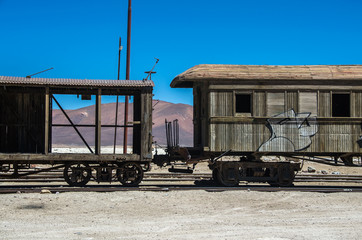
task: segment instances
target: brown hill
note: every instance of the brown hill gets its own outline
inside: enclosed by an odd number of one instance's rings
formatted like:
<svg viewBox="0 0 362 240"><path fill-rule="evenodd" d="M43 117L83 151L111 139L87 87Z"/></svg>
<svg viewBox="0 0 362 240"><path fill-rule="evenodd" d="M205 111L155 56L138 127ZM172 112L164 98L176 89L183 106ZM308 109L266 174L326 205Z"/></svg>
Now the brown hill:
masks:
<svg viewBox="0 0 362 240"><path fill-rule="evenodd" d="M193 110L192 106L184 104L175 104L163 101L154 100L153 103L154 108L153 115L153 131L154 141L161 145L166 145L165 130L165 119L171 121L175 119L179 119L180 133L180 144L184 146L193 146L193 126L192 122ZM53 146L85 146L81 139L72 127L52 127L52 138ZM90 125L95 123L95 105L90 106L74 110L65 110L74 124L86 124ZM102 104L102 110L101 117L102 125L114 125L115 121L115 115L116 103L109 103L107 104ZM102 146L113 146L114 136L114 127L102 127L101 140ZM90 146L94 146L95 131L94 127L77 127ZM54 109L52 115L53 124L70 124L61 110ZM123 126L124 118L124 103L119 103L118 118L118 124ZM117 132L117 145L123 145L123 129L119 128ZM132 121L133 111L133 103L129 103L129 121ZM129 132L128 145L131 145L132 139L132 131L130 128Z"/></svg>

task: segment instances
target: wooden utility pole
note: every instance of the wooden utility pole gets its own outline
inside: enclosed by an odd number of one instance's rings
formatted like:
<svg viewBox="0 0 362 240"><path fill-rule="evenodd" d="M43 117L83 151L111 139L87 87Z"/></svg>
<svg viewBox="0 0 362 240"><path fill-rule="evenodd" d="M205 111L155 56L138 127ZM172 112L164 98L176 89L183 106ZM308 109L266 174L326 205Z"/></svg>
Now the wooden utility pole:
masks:
<svg viewBox="0 0 362 240"><path fill-rule="evenodd" d="M131 6L132 0L129 0L128 5L128 18L127 37L127 50L126 69L126 80L129 80L130 66L130 58L131 38L131 14L132 10ZM127 95L125 97L125 106L124 123L125 127L124 128L124 134L123 151L125 155L127 152L127 140L128 142L127 136L128 130L127 126L128 118L128 107L129 99Z"/></svg>

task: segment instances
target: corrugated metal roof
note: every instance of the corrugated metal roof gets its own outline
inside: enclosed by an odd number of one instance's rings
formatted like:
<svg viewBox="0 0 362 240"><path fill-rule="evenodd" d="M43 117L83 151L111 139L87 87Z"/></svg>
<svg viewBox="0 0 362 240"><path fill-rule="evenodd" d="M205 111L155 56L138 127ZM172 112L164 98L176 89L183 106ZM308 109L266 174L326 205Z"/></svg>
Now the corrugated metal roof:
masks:
<svg viewBox="0 0 362 240"><path fill-rule="evenodd" d="M154 87L153 81L149 80L145 81L141 80L101 80L79 79L73 79L51 78L32 78L18 77L0 76L0 84L5 85L3 84L10 85L27 85L50 86L72 86L76 87L80 86L97 87L130 87L134 88L143 87Z"/></svg>
<svg viewBox="0 0 362 240"><path fill-rule="evenodd" d="M190 87L194 81L211 80L357 80L362 81L362 65L300 65L296 66L290 65L222 65L204 64L195 66L187 70L183 73L175 77L171 83L171 87Z"/></svg>

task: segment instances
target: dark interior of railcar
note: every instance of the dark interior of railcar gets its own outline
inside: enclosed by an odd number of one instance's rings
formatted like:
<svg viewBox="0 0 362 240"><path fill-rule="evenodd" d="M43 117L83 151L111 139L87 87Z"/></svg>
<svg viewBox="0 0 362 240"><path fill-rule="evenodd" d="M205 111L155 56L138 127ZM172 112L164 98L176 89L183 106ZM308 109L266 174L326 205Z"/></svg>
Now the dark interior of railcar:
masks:
<svg viewBox="0 0 362 240"><path fill-rule="evenodd" d="M44 153L44 124L45 118L44 103L45 99L44 96L45 90L41 88L28 88L8 87L0 92L0 152L7 153Z"/></svg>
<svg viewBox="0 0 362 240"><path fill-rule="evenodd" d="M34 153L41 154L45 152L45 124L46 120L45 111L45 88L35 87L20 87L11 86L0 89L0 152L5 153ZM132 103L133 109L130 109L131 116L129 118L130 123L127 123L129 135L129 142L132 147L133 154L140 154L141 150L141 125L132 123L141 121L141 93L137 91L114 91L104 89L103 94L111 95L115 96L115 92L120 95L125 93L132 94ZM58 96L61 94L78 94L82 97L90 97L97 94L96 90L79 89L77 90L61 89L57 88L52 90L50 96L49 123L49 135L48 152L52 151L52 129L59 128L70 128L74 131L72 124L68 121L60 126L52 122L52 108L57 106L52 97L52 93ZM95 132L97 124L95 120L86 127L72 123L79 129ZM117 127L118 138L118 142L123 141L123 134L119 134L124 128L123 119L119 119ZM114 129L116 125L102 125L100 129L105 130ZM92 147L94 153L95 136L89 141Z"/></svg>

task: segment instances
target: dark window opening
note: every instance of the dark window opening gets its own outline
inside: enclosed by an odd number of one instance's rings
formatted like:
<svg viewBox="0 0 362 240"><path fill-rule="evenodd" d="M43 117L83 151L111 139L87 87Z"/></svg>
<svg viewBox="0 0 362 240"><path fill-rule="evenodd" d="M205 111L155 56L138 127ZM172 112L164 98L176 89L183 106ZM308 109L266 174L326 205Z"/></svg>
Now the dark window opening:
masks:
<svg viewBox="0 0 362 240"><path fill-rule="evenodd" d="M251 95L249 94L236 94L236 105L235 103L236 109L236 113L251 113Z"/></svg>
<svg viewBox="0 0 362 240"><path fill-rule="evenodd" d="M332 116L335 117L350 117L350 95L348 94L332 94Z"/></svg>

